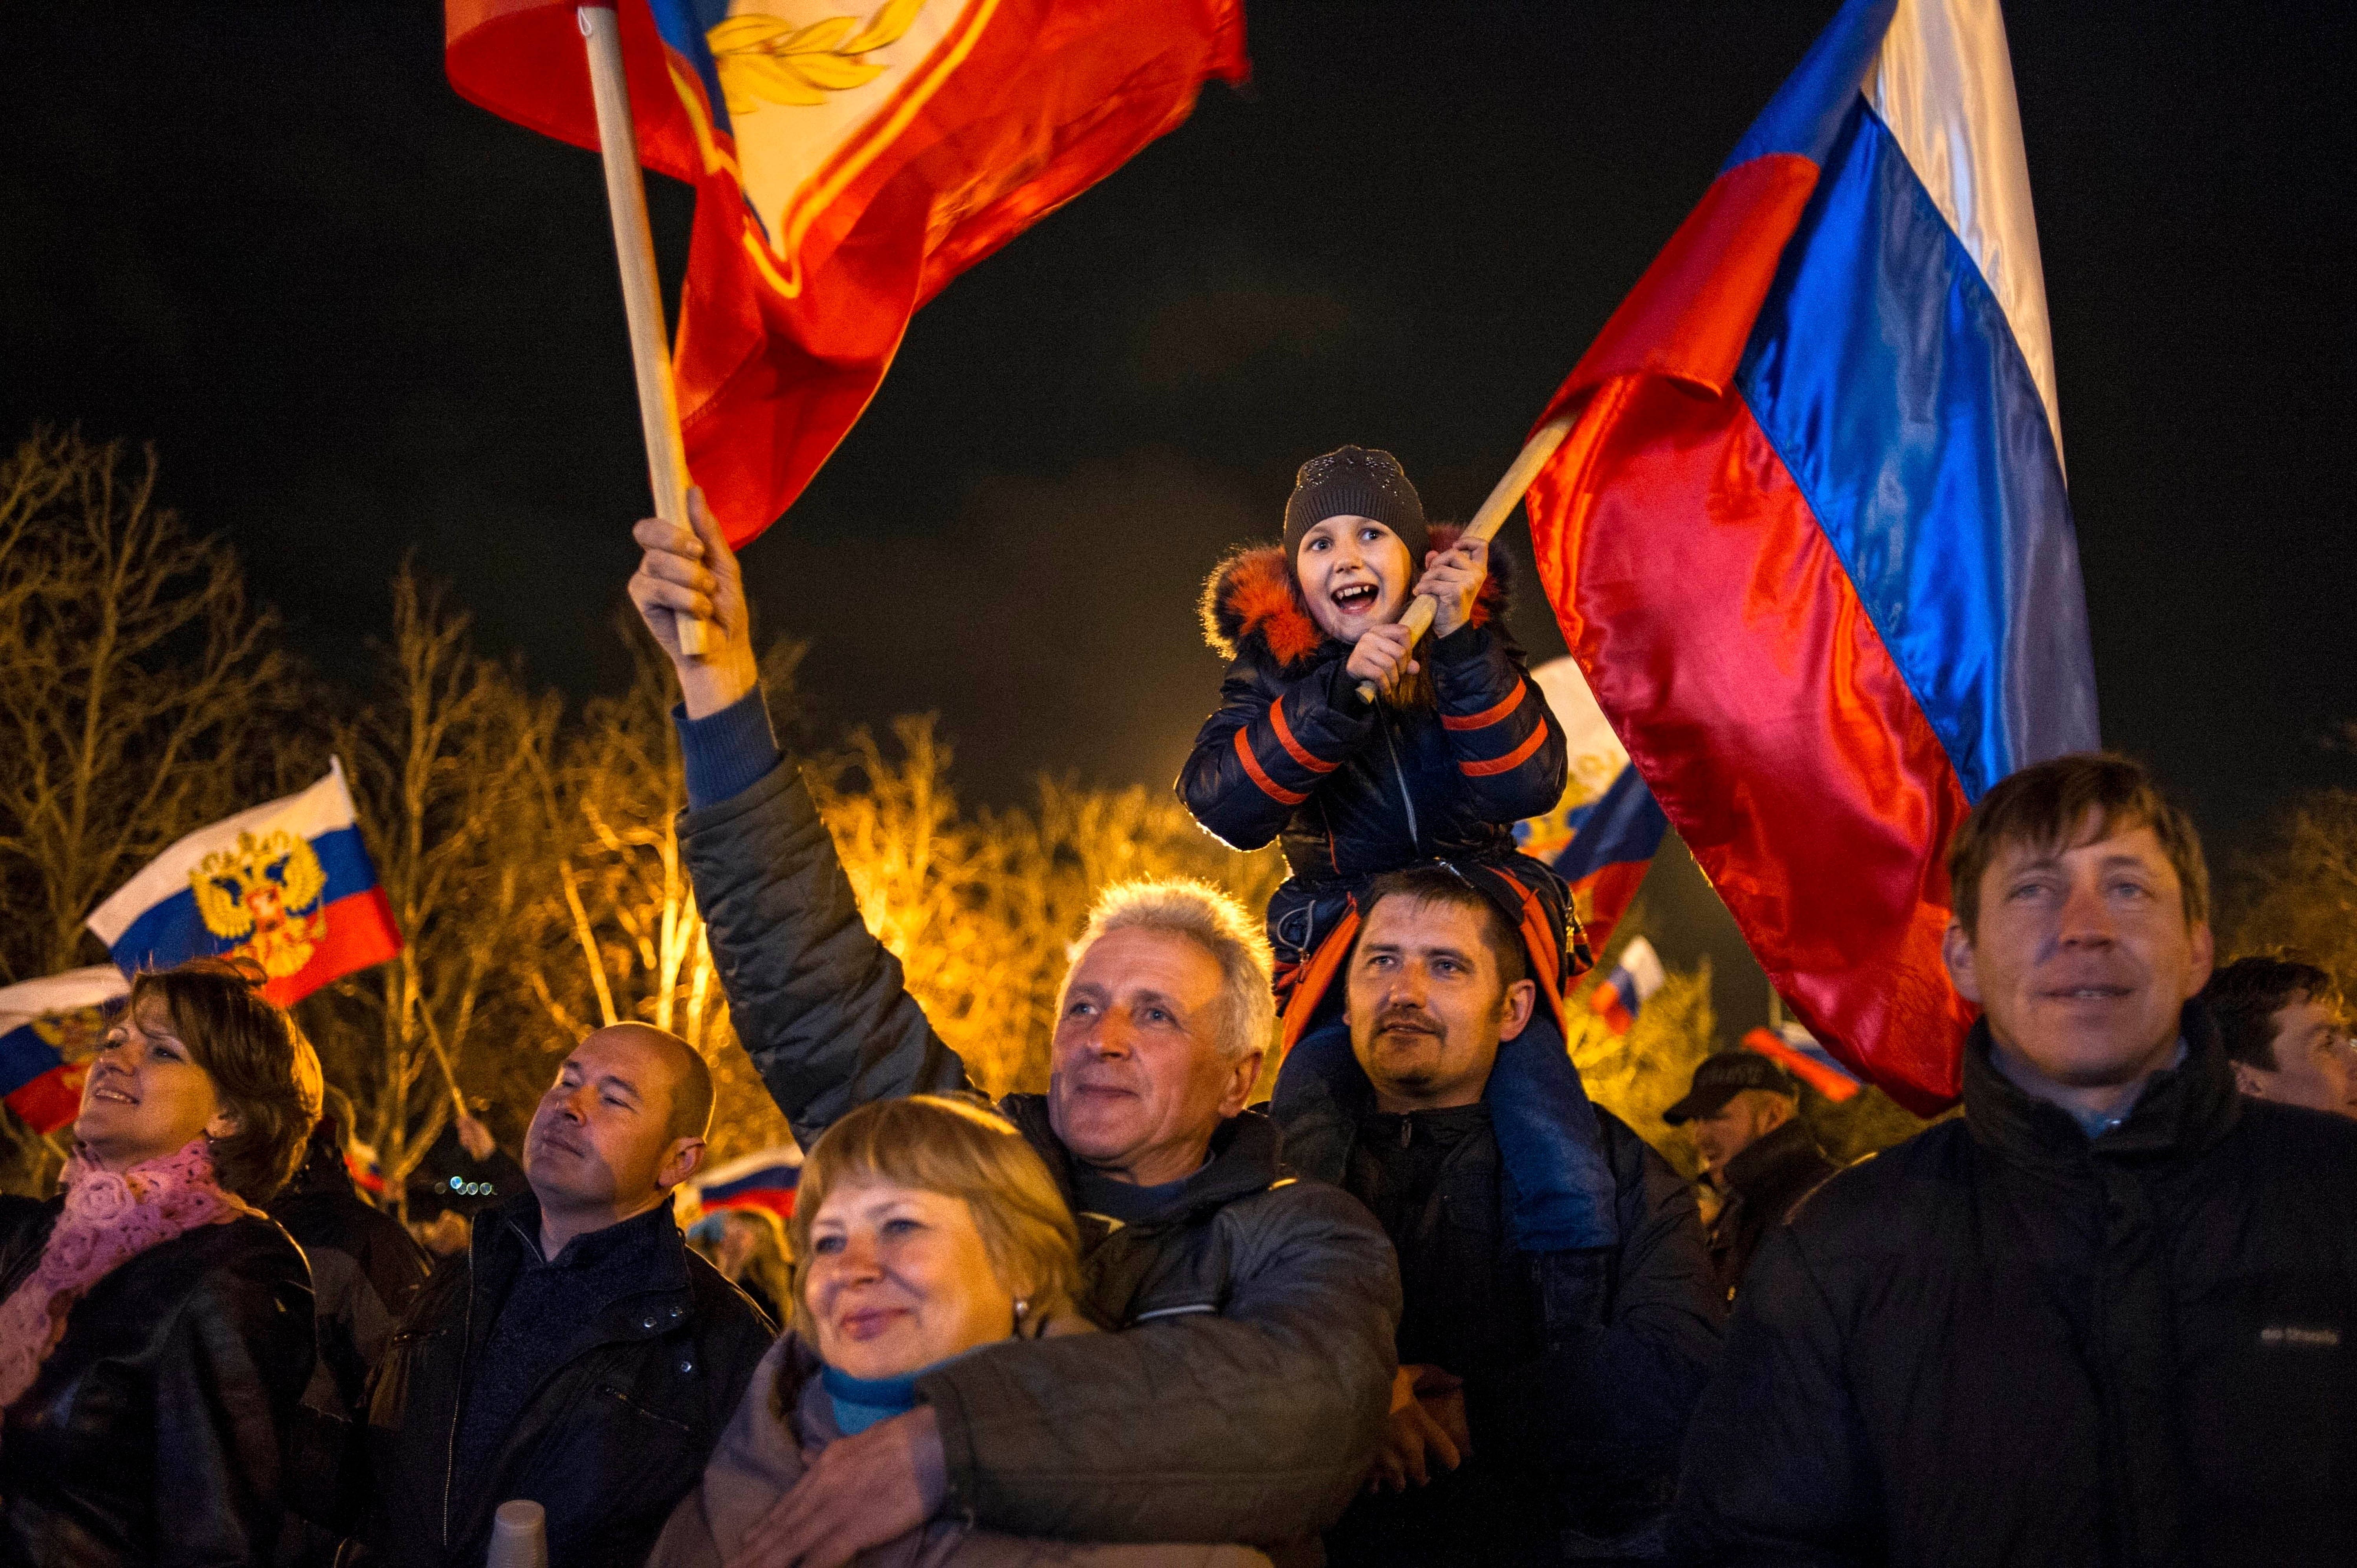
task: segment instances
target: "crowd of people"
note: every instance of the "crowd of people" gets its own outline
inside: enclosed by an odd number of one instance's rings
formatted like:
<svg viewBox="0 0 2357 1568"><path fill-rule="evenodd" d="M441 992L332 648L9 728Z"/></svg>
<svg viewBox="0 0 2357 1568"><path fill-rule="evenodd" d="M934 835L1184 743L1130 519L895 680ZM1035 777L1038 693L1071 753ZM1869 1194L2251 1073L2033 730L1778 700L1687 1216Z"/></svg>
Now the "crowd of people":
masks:
<svg viewBox="0 0 2357 1568"><path fill-rule="evenodd" d="M769 725L737 564L698 502L688 529L646 521L632 596L677 667L688 801L679 835L738 1037L807 1155L789 1233L716 1223L709 1262L675 1222L673 1197L705 1162L713 1078L684 1041L636 1022L593 1031L566 1056L522 1135L521 1166L436 1262L354 1189L343 1157L351 1115L254 971L211 960L139 978L91 1069L60 1197L0 1202L0 1562L52 1564L357 1563L476 1568L507 1501L537 1503L552 1565L1692 1563L2316 1564L2357 1563L2357 1105L2339 990L2321 970L2260 957L2213 969L2207 875L2194 828L2134 762L2083 755L2031 766L1986 791L1950 846L1949 978L1982 1015L1964 1049L1964 1114L1845 1170L1814 1143L1783 1069L1748 1051L1708 1057L1666 1119L1694 1140L1712 1210L1638 1131L1587 1098L1564 1047L1564 998L1586 960L1565 887L1504 830L1563 789L1562 736L1499 619L1498 575L1480 546L1437 537L1388 456L1348 447L1303 469L1279 550L1222 564L1205 613L1232 665L1181 788L1205 824L1239 845L1282 840L1294 874L1262 920L1200 883L1136 883L1107 891L1070 950L1044 1094L981 1095L867 928L809 789ZM1395 626L1417 588L1443 601L1427 642ZM714 646L682 654L675 617L702 619ZM1286 1051L1270 1101L1250 1103L1270 1049Z"/></svg>

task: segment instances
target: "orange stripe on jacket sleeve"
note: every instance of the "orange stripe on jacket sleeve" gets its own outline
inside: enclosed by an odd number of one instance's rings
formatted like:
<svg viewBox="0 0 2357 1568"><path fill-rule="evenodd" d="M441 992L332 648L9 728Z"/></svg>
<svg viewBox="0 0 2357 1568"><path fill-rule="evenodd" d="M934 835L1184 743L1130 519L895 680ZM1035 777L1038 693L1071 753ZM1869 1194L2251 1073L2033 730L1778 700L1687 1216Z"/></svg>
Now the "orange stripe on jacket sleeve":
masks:
<svg viewBox="0 0 2357 1568"><path fill-rule="evenodd" d="M1288 805L1299 804L1308 798L1305 794L1288 790L1276 784L1265 772L1254 754L1244 729L1239 728L1235 733L1235 749L1247 773L1262 791L1276 801Z"/></svg>
<svg viewBox="0 0 2357 1568"><path fill-rule="evenodd" d="M1459 771L1467 777L1479 778L1492 776L1512 770L1531 757L1544 742L1548 733L1546 722L1543 719L1526 740L1511 753L1497 758L1476 762L1459 762Z"/></svg>
<svg viewBox="0 0 2357 1568"><path fill-rule="evenodd" d="M1321 774L1333 770L1339 764L1334 761L1321 760L1297 741L1282 712L1282 697L1272 703L1270 716L1276 736L1293 760L1308 770Z"/></svg>
<svg viewBox="0 0 2357 1568"><path fill-rule="evenodd" d="M1441 715L1441 725L1448 731L1468 731L1484 728L1507 717L1520 706L1526 693L1526 683L1518 679L1513 692L1495 705L1478 714L1461 716Z"/></svg>

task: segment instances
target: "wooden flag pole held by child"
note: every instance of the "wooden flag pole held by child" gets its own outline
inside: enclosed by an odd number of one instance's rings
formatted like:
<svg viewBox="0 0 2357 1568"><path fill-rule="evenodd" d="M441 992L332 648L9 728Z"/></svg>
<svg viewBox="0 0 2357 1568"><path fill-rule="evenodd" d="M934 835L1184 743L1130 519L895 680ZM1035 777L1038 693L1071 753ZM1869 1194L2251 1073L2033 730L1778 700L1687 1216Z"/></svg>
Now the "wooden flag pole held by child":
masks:
<svg viewBox="0 0 2357 1568"><path fill-rule="evenodd" d="M1574 420L1566 415L1546 424L1534 434L1464 531L1458 542L1476 541L1486 542L1493 538L1568 434ZM1438 607L1431 596L1418 594L1398 623L1409 628L1411 648L1431 627ZM1372 682L1361 682L1358 690L1362 701L1373 702L1378 693Z"/></svg>
<svg viewBox="0 0 2357 1568"><path fill-rule="evenodd" d="M688 477L665 324L616 13L610 5L582 5L576 13L587 47L605 177L630 333L652 492L659 518L683 530L691 529L685 503ZM709 647L705 624L681 612L672 612L683 653L703 655Z"/></svg>

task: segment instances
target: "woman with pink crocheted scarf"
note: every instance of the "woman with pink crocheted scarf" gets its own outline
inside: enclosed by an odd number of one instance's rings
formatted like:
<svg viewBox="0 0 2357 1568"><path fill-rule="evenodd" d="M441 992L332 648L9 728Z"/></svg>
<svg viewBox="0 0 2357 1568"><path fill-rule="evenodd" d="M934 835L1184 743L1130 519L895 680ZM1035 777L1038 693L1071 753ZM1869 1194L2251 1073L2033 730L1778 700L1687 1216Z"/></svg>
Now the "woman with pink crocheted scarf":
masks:
<svg viewBox="0 0 2357 1568"><path fill-rule="evenodd" d="M87 1566L270 1562L284 1515L283 1440L312 1368L314 1335L309 1272L301 1251L260 1209L290 1176L320 1101L318 1060L290 1017L260 996L260 971L211 960L140 977L89 1070L59 1198L0 1198L0 1563Z"/></svg>

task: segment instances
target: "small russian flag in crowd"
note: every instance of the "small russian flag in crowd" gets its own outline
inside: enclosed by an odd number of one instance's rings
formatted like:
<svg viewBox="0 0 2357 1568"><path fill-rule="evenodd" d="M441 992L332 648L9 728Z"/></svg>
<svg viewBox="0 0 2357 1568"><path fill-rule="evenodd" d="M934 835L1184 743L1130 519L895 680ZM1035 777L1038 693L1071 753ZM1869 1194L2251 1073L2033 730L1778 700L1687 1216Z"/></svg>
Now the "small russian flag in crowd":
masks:
<svg viewBox="0 0 2357 1568"><path fill-rule="evenodd" d="M1667 832L1667 821L1593 697L1575 660L1564 657L1544 662L1532 671L1565 736L1570 775L1563 802L1546 815L1516 824L1516 836L1523 852L1551 865L1571 886L1575 909L1592 950L1601 951L1633 900Z"/></svg>
<svg viewBox="0 0 2357 1568"><path fill-rule="evenodd" d="M114 1005L128 994L129 983L123 972L112 965L97 965L0 988L0 1100L34 1132L47 1134L70 1123L78 1114L83 1080L90 1058L96 1053Z"/></svg>
<svg viewBox="0 0 2357 1568"><path fill-rule="evenodd" d="M1743 1047L1776 1061L1829 1100L1840 1104L1856 1095L1862 1086L1860 1079L1839 1064L1802 1026L1789 1021L1775 1030L1758 1026L1745 1034Z"/></svg>
<svg viewBox="0 0 2357 1568"><path fill-rule="evenodd" d="M708 1214L730 1208L761 1208L784 1220L791 1216L802 1167L801 1151L789 1145L766 1149L738 1158L715 1169L694 1190L700 1211Z"/></svg>
<svg viewBox="0 0 2357 1568"><path fill-rule="evenodd" d="M339 760L327 777L300 793L264 804L188 834L159 855L102 905L87 920L124 973L168 967L192 958L237 954L253 958L269 977L263 994L284 1007L338 978L392 958L401 950L401 938L358 829L352 801Z"/></svg>
<svg viewBox="0 0 2357 1568"><path fill-rule="evenodd" d="M1572 425L1529 494L1540 578L1589 687L1778 990L1827 1048L1921 1114L1954 1099L1971 1009L1950 987L1940 955L1951 904L1943 852L1973 800L2018 768L2100 744L2092 659L2058 417L2054 359L2005 28L1996 0L1849 0L1774 98L1541 416Z"/></svg>
<svg viewBox="0 0 2357 1568"><path fill-rule="evenodd" d="M1589 1005L1614 1035L1625 1035L1631 1029L1645 1003L1662 988L1667 975L1656 951L1646 939L1638 936L1621 951L1616 967L1590 992Z"/></svg>

